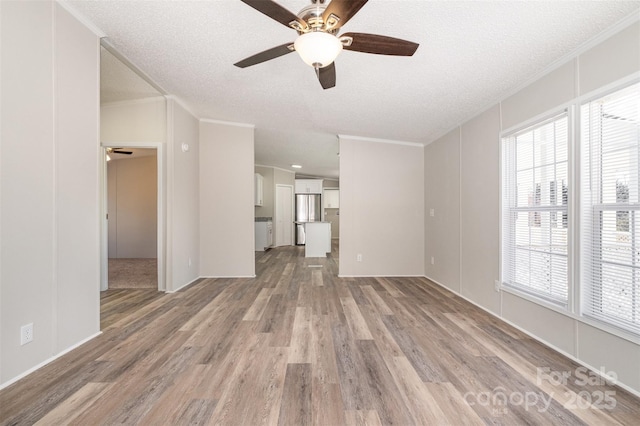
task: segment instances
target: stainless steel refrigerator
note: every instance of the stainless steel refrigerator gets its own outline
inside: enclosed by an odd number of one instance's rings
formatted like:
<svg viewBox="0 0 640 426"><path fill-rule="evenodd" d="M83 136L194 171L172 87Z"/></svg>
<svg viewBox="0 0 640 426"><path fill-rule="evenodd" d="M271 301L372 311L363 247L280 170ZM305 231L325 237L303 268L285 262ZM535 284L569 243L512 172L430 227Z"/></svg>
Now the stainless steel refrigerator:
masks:
<svg viewBox="0 0 640 426"><path fill-rule="evenodd" d="M321 194L296 194L296 215L295 219L296 229L296 245L304 245L306 240L305 231L305 223L310 222L322 221L321 212Z"/></svg>

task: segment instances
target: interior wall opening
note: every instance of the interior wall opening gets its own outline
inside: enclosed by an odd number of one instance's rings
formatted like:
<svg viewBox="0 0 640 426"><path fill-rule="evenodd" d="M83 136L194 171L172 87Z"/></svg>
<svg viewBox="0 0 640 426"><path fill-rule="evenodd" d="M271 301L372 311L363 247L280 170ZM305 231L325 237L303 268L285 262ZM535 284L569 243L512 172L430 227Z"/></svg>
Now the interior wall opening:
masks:
<svg viewBox="0 0 640 426"><path fill-rule="evenodd" d="M157 150L152 148L106 148L107 164L107 188L108 264L107 289L158 289L158 264L157 249L158 245L157 194Z"/></svg>

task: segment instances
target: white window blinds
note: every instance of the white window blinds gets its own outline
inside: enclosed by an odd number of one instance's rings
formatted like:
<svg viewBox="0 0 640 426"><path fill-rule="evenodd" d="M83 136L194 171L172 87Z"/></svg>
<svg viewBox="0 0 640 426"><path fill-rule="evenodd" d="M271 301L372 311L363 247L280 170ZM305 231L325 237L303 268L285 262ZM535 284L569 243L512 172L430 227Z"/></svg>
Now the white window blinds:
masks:
<svg viewBox="0 0 640 426"><path fill-rule="evenodd" d="M589 316L640 335L640 199L639 195L640 151L640 84L636 84L609 95L582 105L581 112L582 123L581 140L582 159L581 172L582 189L581 216L581 270L582 314Z"/></svg>
<svg viewBox="0 0 640 426"><path fill-rule="evenodd" d="M545 299L556 304L566 306L568 298L568 267L567 244L569 179L568 174L568 114L565 112L526 129L504 136L502 140L503 167L502 214L503 233L502 250L502 272L503 284Z"/></svg>

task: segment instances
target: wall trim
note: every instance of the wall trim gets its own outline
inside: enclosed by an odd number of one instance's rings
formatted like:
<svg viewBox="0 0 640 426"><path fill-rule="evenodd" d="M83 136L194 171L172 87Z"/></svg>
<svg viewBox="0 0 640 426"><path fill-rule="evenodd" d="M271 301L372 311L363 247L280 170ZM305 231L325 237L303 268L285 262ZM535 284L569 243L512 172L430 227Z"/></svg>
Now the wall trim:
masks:
<svg viewBox="0 0 640 426"><path fill-rule="evenodd" d="M39 369L77 348L102 334L102 330L96 333L73 345L40 363L15 377L1 384L0 385L0 390L5 388L27 376Z"/></svg>
<svg viewBox="0 0 640 426"><path fill-rule="evenodd" d="M198 278L207 279L224 279L243 278L256 278L256 275L237 275L233 276L202 276Z"/></svg>
<svg viewBox="0 0 640 426"><path fill-rule="evenodd" d="M297 173L293 172L297 175L295 179L317 179L326 180L339 181L339 179L333 178L329 178L324 176L314 175L301 173Z"/></svg>
<svg viewBox="0 0 640 426"><path fill-rule="evenodd" d="M574 60L584 53L600 44L606 40L622 31L640 20L640 14L636 11L614 24L580 45L576 48L547 66L530 78L521 83L505 94L499 101L500 102L523 90L543 77Z"/></svg>
<svg viewBox="0 0 640 426"><path fill-rule="evenodd" d="M637 83L640 82L640 71L634 72L628 75L589 92L581 95L575 98L573 103L580 105L594 100Z"/></svg>
<svg viewBox="0 0 640 426"><path fill-rule="evenodd" d="M202 123L208 123L225 125L246 128L250 128L255 129L255 124L227 121L205 118L201 118L198 120Z"/></svg>
<svg viewBox="0 0 640 426"><path fill-rule="evenodd" d="M382 143L399 145L412 146L417 147L424 148L425 144L421 143L405 141L376 138L366 137L338 134L339 139L350 139L360 141L378 143Z"/></svg>
<svg viewBox="0 0 640 426"><path fill-rule="evenodd" d="M468 122L491 108L498 103L500 103L524 89L557 69L573 60L577 59L587 51L634 24L640 20L640 14L636 11L596 35L565 55L550 64L528 79L522 82L493 101L489 102L477 112L471 115L459 123L443 132L436 135L424 144L427 145L443 137L456 128ZM579 60L577 65L579 68Z"/></svg>
<svg viewBox="0 0 640 426"><path fill-rule="evenodd" d="M254 164L254 167L259 167L275 169L285 172L290 173L295 175L297 173L294 171L285 169L280 167L267 165L261 164Z"/></svg>
<svg viewBox="0 0 640 426"><path fill-rule="evenodd" d="M127 57L121 53L114 47L109 38L106 36L101 38L100 45L108 51L141 78L155 89L162 95L166 95L168 92L147 75L143 70L138 67Z"/></svg>
<svg viewBox="0 0 640 426"><path fill-rule="evenodd" d="M183 100L178 97L174 95L165 95L164 97L165 99L173 101L181 107L190 114L197 120L199 121L200 119L199 115L193 112L193 111L190 106L187 105Z"/></svg>
<svg viewBox="0 0 640 426"><path fill-rule="evenodd" d="M166 294L172 294L177 292L197 282L202 279L204 279L204 277L198 277L186 283L175 289L165 291Z"/></svg>
<svg viewBox="0 0 640 426"><path fill-rule="evenodd" d="M450 289L450 288L435 280L426 276L423 277L444 289L460 297L471 304L487 313L505 323L515 328L530 337L571 360L587 368L600 377L607 378L602 376L600 370L569 353L559 348L547 341L514 323L480 305L474 301L459 293ZM637 390L617 380L616 381L615 386L619 387L640 398L640 390ZM577 324L578 321L572 318ZM576 345L576 352L578 349Z"/></svg>
<svg viewBox="0 0 640 426"><path fill-rule="evenodd" d="M424 277L426 276L417 274L415 275L395 275L397 274L389 275L357 275L343 274L339 274L338 277L341 278L426 278Z"/></svg>

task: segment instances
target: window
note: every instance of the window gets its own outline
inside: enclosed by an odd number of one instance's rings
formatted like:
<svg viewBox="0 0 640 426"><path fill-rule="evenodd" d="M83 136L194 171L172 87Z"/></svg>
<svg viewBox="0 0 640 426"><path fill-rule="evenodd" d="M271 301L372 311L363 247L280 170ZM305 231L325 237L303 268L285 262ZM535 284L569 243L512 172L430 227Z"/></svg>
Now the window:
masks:
<svg viewBox="0 0 640 426"><path fill-rule="evenodd" d="M568 257L567 253L568 201L568 113L564 113L540 122L529 128L505 135L502 140L503 148L503 181L502 202L503 208L502 275L504 284L554 303L566 306L568 299Z"/></svg>
<svg viewBox="0 0 640 426"><path fill-rule="evenodd" d="M581 112L582 129L581 134L582 163L581 248L581 272L582 310L583 314L635 333L640 333L640 209L639 186L640 160L639 122L640 118L640 84L636 84L582 105Z"/></svg>

